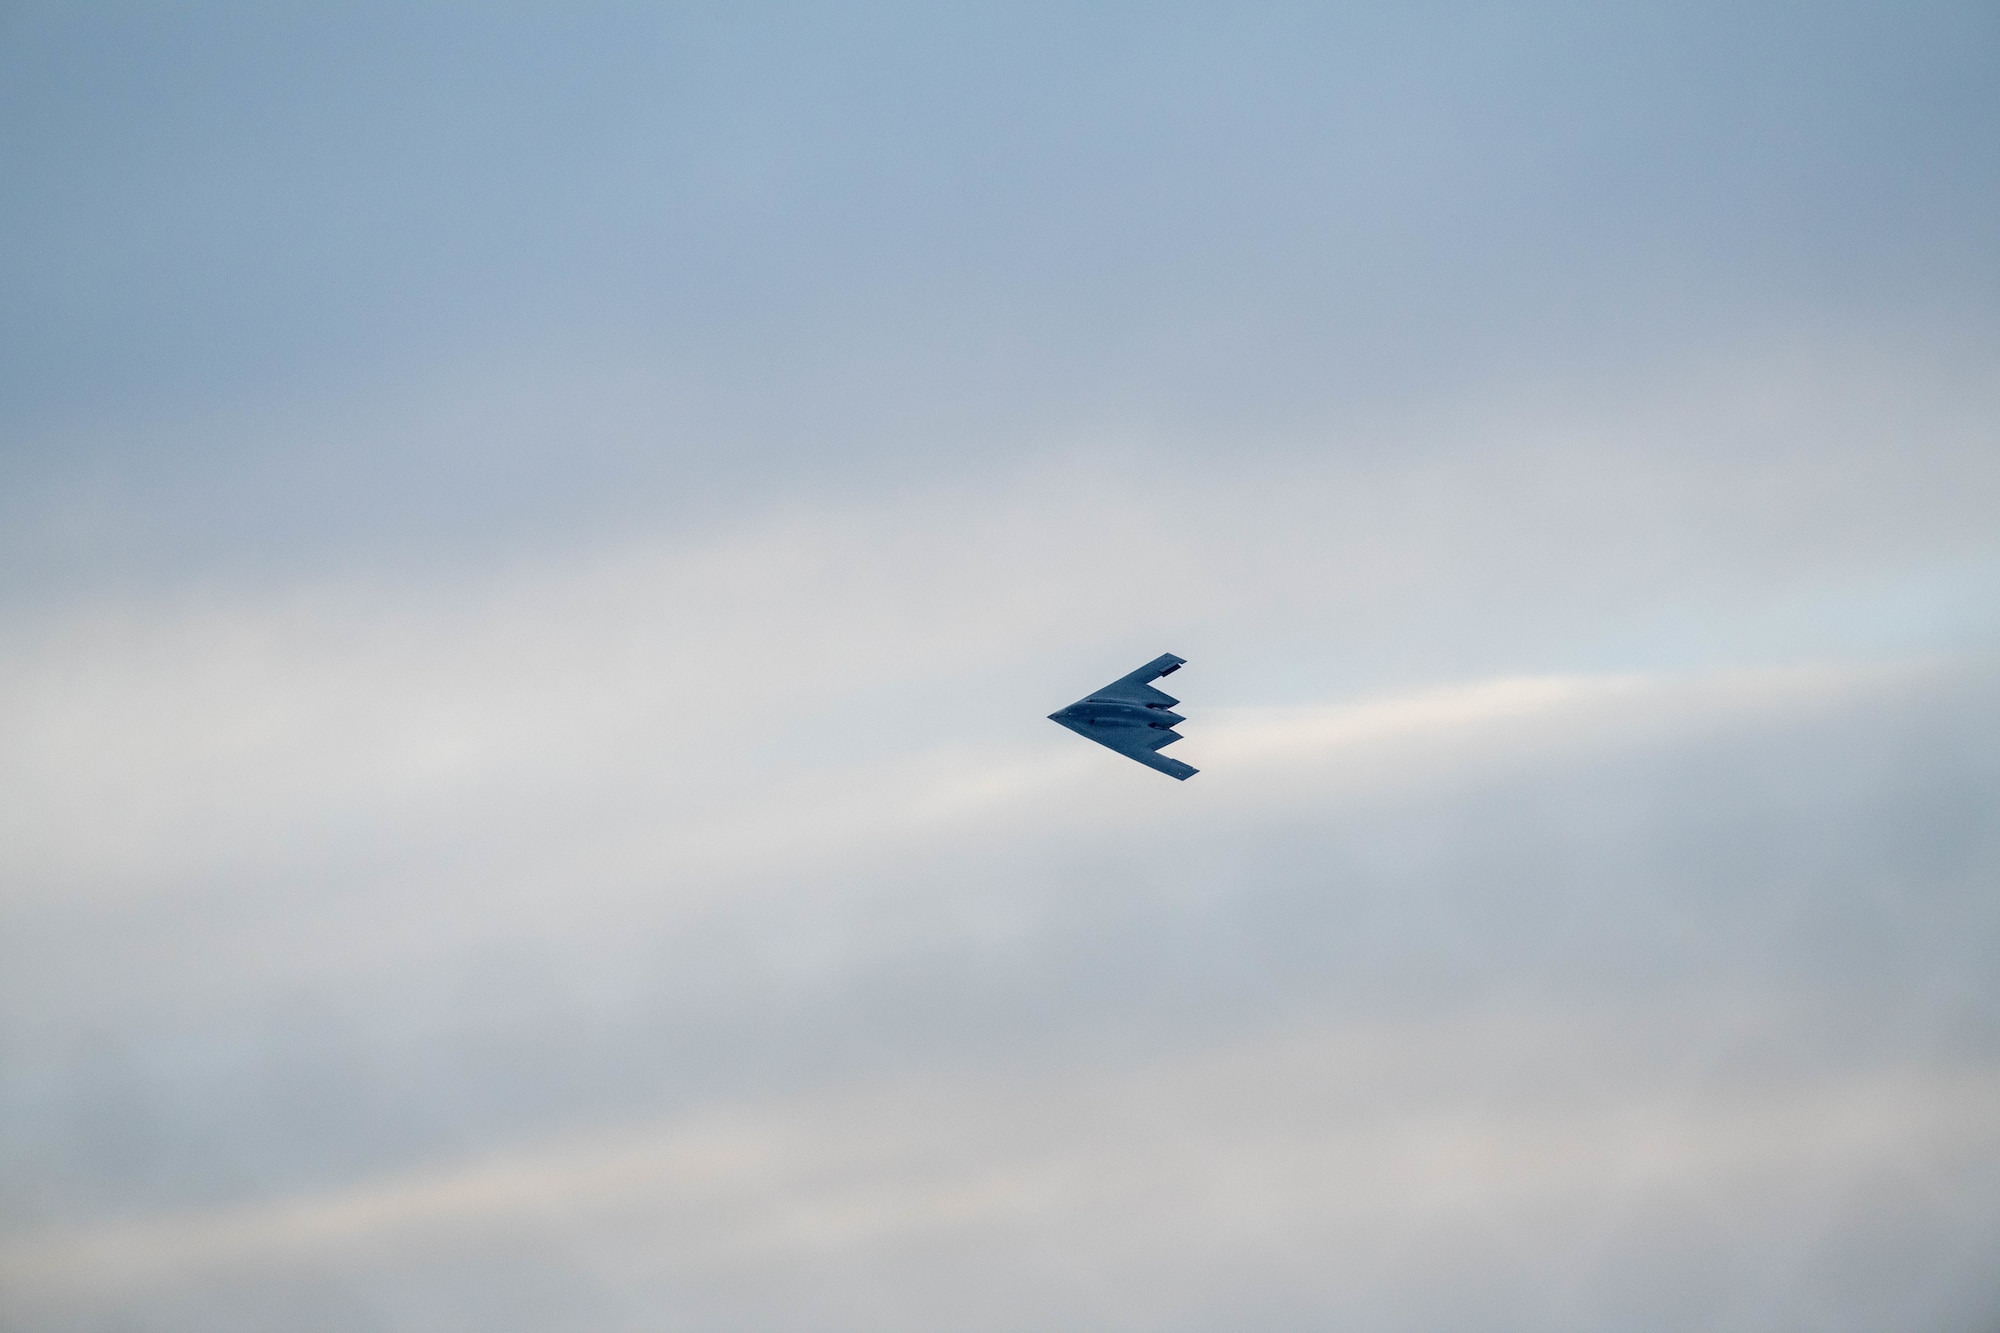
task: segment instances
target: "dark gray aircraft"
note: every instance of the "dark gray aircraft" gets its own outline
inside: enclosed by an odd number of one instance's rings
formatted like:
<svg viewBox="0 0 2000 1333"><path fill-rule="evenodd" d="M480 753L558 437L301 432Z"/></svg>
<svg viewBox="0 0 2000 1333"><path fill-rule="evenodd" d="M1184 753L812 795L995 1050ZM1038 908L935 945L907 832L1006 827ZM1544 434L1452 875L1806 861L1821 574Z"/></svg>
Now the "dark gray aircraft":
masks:
<svg viewBox="0 0 2000 1333"><path fill-rule="evenodd" d="M1182 781L1199 771L1194 767L1156 752L1162 747L1182 738L1171 726L1186 719L1168 710L1179 701L1147 683L1176 671L1185 660L1166 653L1146 665L1052 715L1050 719L1090 739Z"/></svg>

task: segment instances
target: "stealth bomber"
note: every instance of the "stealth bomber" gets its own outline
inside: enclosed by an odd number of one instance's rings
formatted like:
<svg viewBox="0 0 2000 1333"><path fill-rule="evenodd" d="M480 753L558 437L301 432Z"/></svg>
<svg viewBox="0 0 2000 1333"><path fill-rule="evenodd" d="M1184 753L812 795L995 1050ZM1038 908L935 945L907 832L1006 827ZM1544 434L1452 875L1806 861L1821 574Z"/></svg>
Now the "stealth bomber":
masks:
<svg viewBox="0 0 2000 1333"><path fill-rule="evenodd" d="M1128 757L1182 781L1199 771L1195 767L1157 753L1160 748L1182 738L1172 727L1186 719L1170 710L1179 701L1148 683L1180 669L1185 659L1168 653L1056 713L1049 719Z"/></svg>

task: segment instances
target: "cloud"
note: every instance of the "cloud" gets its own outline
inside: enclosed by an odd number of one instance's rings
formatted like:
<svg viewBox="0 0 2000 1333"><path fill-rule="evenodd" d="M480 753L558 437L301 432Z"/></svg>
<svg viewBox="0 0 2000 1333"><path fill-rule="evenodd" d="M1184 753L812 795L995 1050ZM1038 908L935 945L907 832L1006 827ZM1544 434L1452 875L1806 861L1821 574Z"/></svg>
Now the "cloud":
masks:
<svg viewBox="0 0 2000 1333"><path fill-rule="evenodd" d="M1930 1243L1945 1242L1949 1279L1975 1300L1981 1288L1955 1228L2000 1226L1993 1196L1968 1218L1939 1185L1958 1162L1995 1153L2000 1076L1983 1066L1744 1070L1688 1084L1673 1065L1797 1027L1802 1017L1733 995L1707 1009L1583 1014L1518 1011L1271 1032L1148 1059L904 1075L569 1137L314 1194L16 1240L4 1254L8 1285L30 1310L137 1301L173 1313L284 1274L292 1284L435 1263L445 1284L482 1281L504 1254L524 1250L610 1292L617 1312L580 1325L622 1328L630 1318L753 1319L770 1328L1015 1328L1086 1319L1113 1328L1197 1327L1234 1316L1260 1328L1304 1307L1385 1327L1475 1327L1495 1317L1479 1293L1535 1276L1502 1319L1563 1328L1643 1315L1618 1289L1685 1244L1816 1250L1846 1229L1876 1225L1888 1199ZM1795 1264L1745 1267L1724 1281L1722 1310L1796 1303L1807 1275ZM1896 1309L1914 1274L1826 1317L1856 1330ZM529 1313L487 1327L529 1327Z"/></svg>
<svg viewBox="0 0 2000 1333"><path fill-rule="evenodd" d="M495 16L23 10L0 43L0 254L0 566L0 1276L11 1321L44 1330L833 1328L1950 1329L1990 1323L1999 1192L1993 1042L2000 564L1992 306L1990 22L1941 4L1795 22L1701 12L937 14ZM1191 784L1171 783L1051 727L1047 712L1164 650L1183 655Z"/></svg>
<svg viewBox="0 0 2000 1333"><path fill-rule="evenodd" d="M1970 1238L1991 1234L1992 1070L1973 1031L1991 989L1991 671L1965 661L1516 676L1315 703L1200 708L1202 658L1186 674L1197 781L1172 785L1052 729L1027 705L1089 687L1044 617L1095 611L1104 584L1067 579L1086 542L1143 576L1158 550L1021 503L929 517L967 540L891 526L931 559L905 584L863 520L794 516L694 550L627 546L400 609L363 597L169 613L58 641L18 717L53 729L98 719L98 746L17 747L19 808L71 830L17 844L9 967L14 1080L5 1146L15 1201L4 1258L14 1307L56 1330L137 1311L160 1329L297 1321L307 1308L433 1326L528 1327L554 1308L578 1328L755 1318L768 1327L1280 1326L1300 1313L1390 1327L1593 1326L1685 1308L1706 1319L1813 1310L1858 1329L1918 1308L1938 1327L1990 1299ZM1840 1254L1888 1255L1907 1242L1941 1257L1921 1275L1894 1264L1842 1297ZM113 791L153 789L173 817L80 834ZM481 751L463 766L404 767L410 738L458 728ZM841 744L912 703L931 709L871 751ZM817 716L769 707L804 679L828 687ZM677 595L689 613L668 634L628 608ZM1148 632L1144 600L1096 649ZM188 712L127 733L163 697Z"/></svg>

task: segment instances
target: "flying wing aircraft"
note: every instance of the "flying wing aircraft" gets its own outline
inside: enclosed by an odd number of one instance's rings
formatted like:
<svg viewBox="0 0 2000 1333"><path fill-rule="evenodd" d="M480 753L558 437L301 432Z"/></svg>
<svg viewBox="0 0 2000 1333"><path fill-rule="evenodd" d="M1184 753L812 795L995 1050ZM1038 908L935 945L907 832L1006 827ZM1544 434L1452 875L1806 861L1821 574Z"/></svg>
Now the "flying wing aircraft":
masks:
<svg viewBox="0 0 2000 1333"><path fill-rule="evenodd" d="M1182 781L1199 771L1194 767L1158 753L1160 748L1182 738L1171 726L1186 719L1168 710L1179 701L1148 683L1176 671L1185 660L1166 653L1146 665L1052 715L1050 719L1139 762Z"/></svg>

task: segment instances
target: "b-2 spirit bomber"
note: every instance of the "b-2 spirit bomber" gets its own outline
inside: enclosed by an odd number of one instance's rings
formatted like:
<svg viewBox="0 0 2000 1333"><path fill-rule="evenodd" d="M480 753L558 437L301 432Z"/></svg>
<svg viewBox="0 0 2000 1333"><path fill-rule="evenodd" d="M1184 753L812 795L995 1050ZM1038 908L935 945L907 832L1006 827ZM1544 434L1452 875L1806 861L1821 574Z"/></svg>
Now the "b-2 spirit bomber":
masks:
<svg viewBox="0 0 2000 1333"><path fill-rule="evenodd" d="M1180 701L1148 684L1184 666L1184 659L1165 653L1153 661L1050 716L1051 720L1128 757L1182 781L1199 771L1192 766L1158 753L1161 747L1183 738L1171 728L1185 718L1169 710Z"/></svg>

